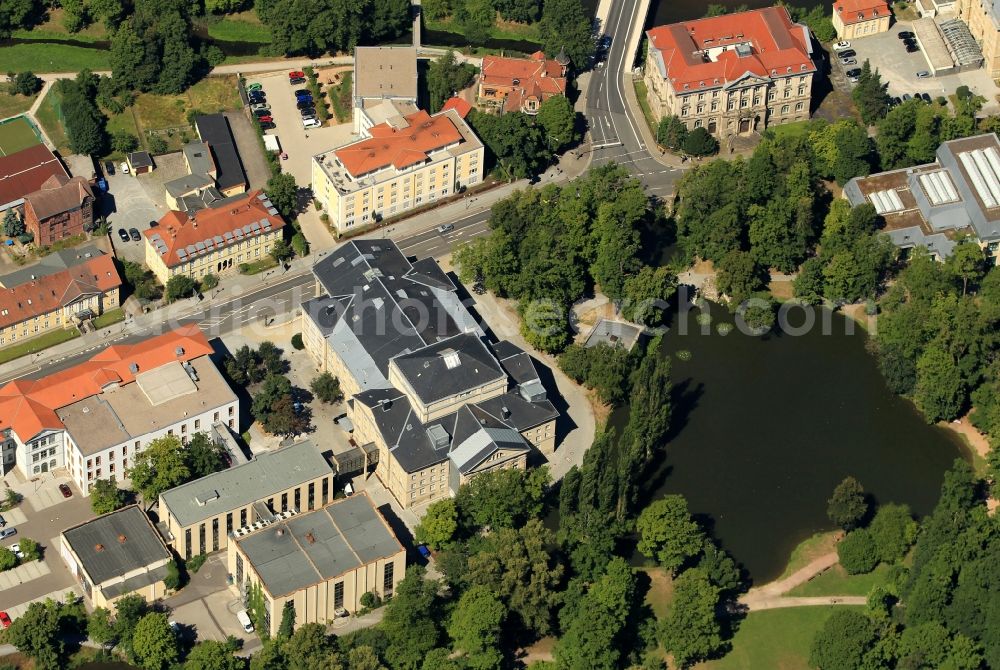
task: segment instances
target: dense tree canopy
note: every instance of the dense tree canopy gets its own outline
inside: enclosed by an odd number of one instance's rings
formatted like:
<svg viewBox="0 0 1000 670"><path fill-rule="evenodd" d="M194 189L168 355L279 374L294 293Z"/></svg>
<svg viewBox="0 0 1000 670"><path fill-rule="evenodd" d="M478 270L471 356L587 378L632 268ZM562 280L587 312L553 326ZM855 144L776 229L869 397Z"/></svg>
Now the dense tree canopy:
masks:
<svg viewBox="0 0 1000 670"><path fill-rule="evenodd" d="M476 73L475 67L470 64L457 62L454 53L449 50L445 55L431 61L427 69L426 79L429 98L429 111L433 113L439 111L446 100L472 83Z"/></svg>
<svg viewBox="0 0 1000 670"><path fill-rule="evenodd" d="M269 51L275 55L303 55L312 56L349 50L361 43L379 43L398 36L410 29L409 3L405 0L320 0L306 4L299 0L256 0L255 9L262 22L270 28L272 35Z"/></svg>

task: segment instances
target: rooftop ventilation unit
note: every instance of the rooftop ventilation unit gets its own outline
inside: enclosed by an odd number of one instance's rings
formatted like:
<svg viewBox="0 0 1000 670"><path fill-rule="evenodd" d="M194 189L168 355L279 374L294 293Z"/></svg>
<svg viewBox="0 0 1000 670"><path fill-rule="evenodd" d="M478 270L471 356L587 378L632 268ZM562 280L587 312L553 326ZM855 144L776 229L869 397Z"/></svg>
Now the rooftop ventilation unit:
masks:
<svg viewBox="0 0 1000 670"><path fill-rule="evenodd" d="M432 446L436 449L446 448L450 442L450 436L444 428L439 424L434 424L426 428L426 433L430 441Z"/></svg>
<svg viewBox="0 0 1000 670"><path fill-rule="evenodd" d="M219 499L220 496L217 490L210 490L197 495L195 499L198 505L203 507L209 503Z"/></svg>
<svg viewBox="0 0 1000 670"><path fill-rule="evenodd" d="M447 369L455 369L461 365L461 360L457 351L450 349L444 349L440 354L444 361Z"/></svg>

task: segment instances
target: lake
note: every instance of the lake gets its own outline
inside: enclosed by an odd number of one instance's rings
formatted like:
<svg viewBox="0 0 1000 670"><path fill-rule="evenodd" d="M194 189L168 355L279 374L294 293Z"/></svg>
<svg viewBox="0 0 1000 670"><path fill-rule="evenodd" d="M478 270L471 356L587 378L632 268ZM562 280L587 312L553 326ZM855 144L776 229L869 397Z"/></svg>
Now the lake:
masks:
<svg viewBox="0 0 1000 670"><path fill-rule="evenodd" d="M945 470L965 452L961 440L949 430L927 425L910 403L892 393L884 383L874 358L865 350L866 336L859 325L852 336L845 333L852 323L840 314L824 313L831 326L827 336L817 327L800 336L778 333L758 338L734 330L724 337L715 331L718 323L734 323L725 307L710 304L712 333L704 336L691 313L687 335L680 334L680 321L677 317L663 340L662 354L672 357L672 376L675 387L672 428L663 459L649 486L650 500L668 493L681 493L722 544L759 584L780 576L794 546L814 533L834 528L826 516L826 503L835 486L847 475L856 477L878 502L907 503L918 516L929 513L935 505ZM609 422L621 430L627 419L627 409L618 409ZM802 311L796 310L788 318L792 328L802 325ZM677 359L680 351L691 352L689 361Z"/></svg>

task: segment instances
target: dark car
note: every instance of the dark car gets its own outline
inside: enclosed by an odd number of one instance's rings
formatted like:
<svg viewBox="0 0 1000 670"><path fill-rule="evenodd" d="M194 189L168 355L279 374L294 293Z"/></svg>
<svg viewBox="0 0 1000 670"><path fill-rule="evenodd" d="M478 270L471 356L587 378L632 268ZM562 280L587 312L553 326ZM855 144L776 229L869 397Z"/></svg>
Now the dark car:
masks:
<svg viewBox="0 0 1000 670"><path fill-rule="evenodd" d="M310 99L306 100L301 98L296 105L299 110L310 108L315 108L314 102Z"/></svg>
<svg viewBox="0 0 1000 670"><path fill-rule="evenodd" d="M294 93L296 97L310 96L311 98L311 92L307 89L298 89L294 91Z"/></svg>
<svg viewBox="0 0 1000 670"><path fill-rule="evenodd" d="M894 106L898 105L902 103L902 99L900 97L896 96L891 99L891 105Z"/></svg>
<svg viewBox="0 0 1000 670"><path fill-rule="evenodd" d="M71 488L67 484L63 483L58 486L59 490L64 498L70 498L73 494Z"/></svg>
<svg viewBox="0 0 1000 670"><path fill-rule="evenodd" d="M251 104L255 104L262 103L266 101L266 97L263 93L259 92L248 92L248 98Z"/></svg>
<svg viewBox="0 0 1000 670"><path fill-rule="evenodd" d="M844 59L856 57L857 55L856 51L852 49L849 49L838 53L837 55L840 59Z"/></svg>
<svg viewBox="0 0 1000 670"><path fill-rule="evenodd" d="M104 168L106 175L111 176L115 174L115 169L113 161L103 161Z"/></svg>
<svg viewBox="0 0 1000 670"><path fill-rule="evenodd" d="M300 85L306 83L306 79L304 78L295 78L289 80L290 85Z"/></svg>
<svg viewBox="0 0 1000 670"><path fill-rule="evenodd" d="M896 36L900 39L911 39L915 37L914 33L913 33L909 31L902 31Z"/></svg>
<svg viewBox="0 0 1000 670"><path fill-rule="evenodd" d="M129 235L132 241L138 242L141 238L140 233L135 227L129 229Z"/></svg>
<svg viewBox="0 0 1000 670"><path fill-rule="evenodd" d="M257 109L252 112L257 118L271 115L271 109L261 108L263 109Z"/></svg>
<svg viewBox="0 0 1000 670"><path fill-rule="evenodd" d="M912 53L916 52L920 50L918 46L914 44L909 44L911 45L906 45L905 49L908 53Z"/></svg>
<svg viewBox="0 0 1000 670"><path fill-rule="evenodd" d="M124 228L118 228L118 234L119 238L124 242L128 242L130 239L129 234Z"/></svg>
<svg viewBox="0 0 1000 670"><path fill-rule="evenodd" d="M264 130L268 130L273 129L277 126L272 122L262 122L258 125Z"/></svg>
<svg viewBox="0 0 1000 670"><path fill-rule="evenodd" d="M850 78L860 76L862 70L858 68L853 68L845 72L846 76Z"/></svg>
<svg viewBox="0 0 1000 670"><path fill-rule="evenodd" d="M916 40L910 39L904 39L901 43L905 46L915 45L917 44Z"/></svg>
<svg viewBox="0 0 1000 670"><path fill-rule="evenodd" d="M307 102L311 104L313 103L313 97L310 95L303 96L296 96L296 102L299 103L303 102Z"/></svg>
<svg viewBox="0 0 1000 670"><path fill-rule="evenodd" d="M311 115L315 115L316 112L315 107L306 107L299 110L303 118Z"/></svg>
<svg viewBox="0 0 1000 670"><path fill-rule="evenodd" d="M930 103L932 102L932 98L927 92L919 94L919 95L925 102Z"/></svg>

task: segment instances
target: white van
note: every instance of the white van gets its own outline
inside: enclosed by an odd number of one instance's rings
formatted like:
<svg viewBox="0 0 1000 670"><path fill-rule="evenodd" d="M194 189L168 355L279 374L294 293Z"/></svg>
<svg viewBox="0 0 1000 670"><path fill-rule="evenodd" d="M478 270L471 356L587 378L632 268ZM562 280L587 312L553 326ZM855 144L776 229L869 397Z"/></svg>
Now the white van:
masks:
<svg viewBox="0 0 1000 670"><path fill-rule="evenodd" d="M254 627L252 622L246 610L241 610L237 612L236 617L246 633L254 633Z"/></svg>
<svg viewBox="0 0 1000 670"><path fill-rule="evenodd" d="M318 128L322 125L318 119L313 118L303 120L303 125L305 129L314 128Z"/></svg>

